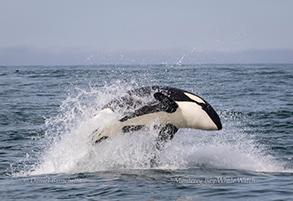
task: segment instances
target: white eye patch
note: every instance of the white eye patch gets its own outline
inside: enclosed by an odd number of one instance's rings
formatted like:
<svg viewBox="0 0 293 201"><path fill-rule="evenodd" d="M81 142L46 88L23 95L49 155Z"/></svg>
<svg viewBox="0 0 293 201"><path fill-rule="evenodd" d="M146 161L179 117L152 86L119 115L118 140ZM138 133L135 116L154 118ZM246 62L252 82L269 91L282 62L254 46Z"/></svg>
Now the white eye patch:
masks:
<svg viewBox="0 0 293 201"><path fill-rule="evenodd" d="M197 102L197 103L201 103L205 104L205 103L202 99L197 96L190 94L186 92L184 94L190 98L191 99Z"/></svg>

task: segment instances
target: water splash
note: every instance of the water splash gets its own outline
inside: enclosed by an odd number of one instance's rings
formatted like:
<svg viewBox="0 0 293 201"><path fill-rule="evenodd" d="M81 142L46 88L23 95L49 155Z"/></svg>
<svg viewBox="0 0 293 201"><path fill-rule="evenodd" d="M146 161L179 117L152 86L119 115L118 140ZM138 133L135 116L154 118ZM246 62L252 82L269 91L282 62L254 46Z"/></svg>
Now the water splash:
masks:
<svg viewBox="0 0 293 201"><path fill-rule="evenodd" d="M224 124L224 130L214 132L189 129L180 129L177 133L172 141L159 153L157 153L154 143L158 131L154 130L136 132L121 135L98 144L93 144L90 139L90 134L98 127L108 122L106 116L102 116L98 121L92 118L100 109L104 105L116 96L124 95L126 91L138 86L137 84L131 85L118 82L112 85L97 89L91 87L88 91L76 88L63 103L60 108L60 114L46 121L46 133L44 139L47 143L42 153L38 156L38 162L32 166L26 174L30 175L47 174L90 172L123 169L150 169L150 160L156 153L158 161L158 169L177 169L200 168L229 169L236 169L253 171L272 172L279 172L284 170L283 165L278 163L273 156L269 155L265 148L253 140L253 138L240 129L238 123L225 114L221 114Z"/></svg>

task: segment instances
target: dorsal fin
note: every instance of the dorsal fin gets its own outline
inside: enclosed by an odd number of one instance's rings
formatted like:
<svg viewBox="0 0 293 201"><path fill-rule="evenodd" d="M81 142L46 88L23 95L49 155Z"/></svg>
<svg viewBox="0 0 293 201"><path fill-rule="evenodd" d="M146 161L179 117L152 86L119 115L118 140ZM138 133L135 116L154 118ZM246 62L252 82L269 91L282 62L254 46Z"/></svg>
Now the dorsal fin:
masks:
<svg viewBox="0 0 293 201"><path fill-rule="evenodd" d="M162 111L169 112L167 113L172 113L176 111L178 107L177 103L169 97L159 92L158 92L154 94L155 99L156 99L160 101L162 105L161 108L162 106Z"/></svg>

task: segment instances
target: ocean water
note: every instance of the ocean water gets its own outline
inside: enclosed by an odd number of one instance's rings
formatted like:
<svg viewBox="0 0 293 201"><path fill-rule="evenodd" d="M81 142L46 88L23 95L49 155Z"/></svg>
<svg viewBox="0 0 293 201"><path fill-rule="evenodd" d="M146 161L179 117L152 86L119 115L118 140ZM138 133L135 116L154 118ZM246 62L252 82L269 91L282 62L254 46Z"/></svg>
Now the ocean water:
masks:
<svg viewBox="0 0 293 201"><path fill-rule="evenodd" d="M197 65L114 65L72 66L34 66L0 67L0 187L1 200L15 199L48 200L66 199L75 200L87 199L92 200L233 200L293 200L293 64L199 64ZM150 157L153 156L156 131L141 131L116 137L94 146L89 139L89 135L100 125L107 123L107 116L96 122L91 119L107 102L131 89L151 85L170 86L183 89L199 95L211 104L222 120L223 129L219 131L206 131L191 129L179 129L174 138L157 156L160 162L156 168L150 168Z"/></svg>

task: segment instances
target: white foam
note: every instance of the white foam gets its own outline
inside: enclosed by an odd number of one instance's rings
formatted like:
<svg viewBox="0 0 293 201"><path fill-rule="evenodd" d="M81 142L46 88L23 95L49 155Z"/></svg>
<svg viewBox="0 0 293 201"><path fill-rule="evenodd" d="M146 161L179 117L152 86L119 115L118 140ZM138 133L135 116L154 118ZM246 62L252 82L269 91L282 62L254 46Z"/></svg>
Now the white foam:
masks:
<svg viewBox="0 0 293 201"><path fill-rule="evenodd" d="M206 131L187 129L180 129L173 140L159 153L156 152L155 147L156 130L146 131L141 131L117 136L99 144L93 144L90 139L90 133L108 121L103 115L93 119L93 117L101 107L114 97L112 94L122 94L130 87L117 88L113 87L106 87L99 91L93 90L89 91L79 90L74 94L69 96L63 104L59 116L47 120L47 129L45 139L49 142L47 147L38 157L38 163L34 165L27 173L31 175L41 174L45 174L90 172L121 169L146 169L150 168L150 160L157 153L158 165L156 168L167 169L184 169L202 167L206 168L225 169L231 169L267 172L279 172L284 170L282 165L276 162L275 158L267 153L266 149L261 146L248 136L236 126L233 119L225 118L223 131Z"/></svg>

